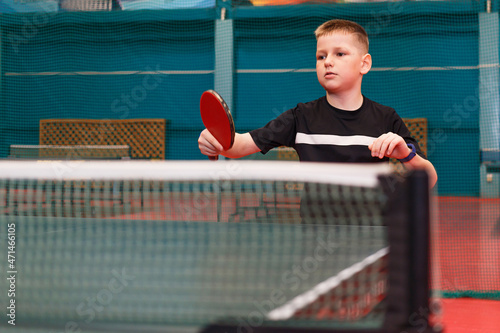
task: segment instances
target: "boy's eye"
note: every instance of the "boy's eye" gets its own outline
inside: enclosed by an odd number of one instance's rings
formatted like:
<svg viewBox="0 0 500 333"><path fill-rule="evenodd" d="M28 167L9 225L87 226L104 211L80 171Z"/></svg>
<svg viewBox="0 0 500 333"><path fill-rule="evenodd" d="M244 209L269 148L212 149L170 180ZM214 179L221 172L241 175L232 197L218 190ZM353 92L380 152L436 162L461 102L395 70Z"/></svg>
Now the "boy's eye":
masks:
<svg viewBox="0 0 500 333"><path fill-rule="evenodd" d="M340 52L336 54L338 55L337 56L341 57L345 55L345 53Z"/></svg>
<svg viewBox="0 0 500 333"><path fill-rule="evenodd" d="M317 60L324 60L326 57L322 55L318 55L320 56L317 56Z"/></svg>

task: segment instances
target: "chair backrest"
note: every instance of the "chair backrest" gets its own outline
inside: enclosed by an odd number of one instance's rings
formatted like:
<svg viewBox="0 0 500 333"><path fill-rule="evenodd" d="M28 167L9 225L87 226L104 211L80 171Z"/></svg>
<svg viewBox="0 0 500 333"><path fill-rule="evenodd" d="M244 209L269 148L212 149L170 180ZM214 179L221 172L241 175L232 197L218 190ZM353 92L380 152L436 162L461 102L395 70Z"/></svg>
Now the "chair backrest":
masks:
<svg viewBox="0 0 500 333"><path fill-rule="evenodd" d="M416 139L423 153L427 155L427 149L428 123L427 118L403 118L403 122L404 121L412 136L412 137Z"/></svg>

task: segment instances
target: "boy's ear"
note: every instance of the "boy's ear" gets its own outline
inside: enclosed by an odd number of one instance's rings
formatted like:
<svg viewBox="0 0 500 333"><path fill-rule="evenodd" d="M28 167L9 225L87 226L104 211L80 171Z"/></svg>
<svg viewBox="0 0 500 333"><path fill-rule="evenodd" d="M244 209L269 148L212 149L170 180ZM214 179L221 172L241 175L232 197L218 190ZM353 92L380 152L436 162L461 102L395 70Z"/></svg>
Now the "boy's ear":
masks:
<svg viewBox="0 0 500 333"><path fill-rule="evenodd" d="M371 68L372 64L372 59L370 54L368 53L364 55L362 59L361 74L367 74Z"/></svg>

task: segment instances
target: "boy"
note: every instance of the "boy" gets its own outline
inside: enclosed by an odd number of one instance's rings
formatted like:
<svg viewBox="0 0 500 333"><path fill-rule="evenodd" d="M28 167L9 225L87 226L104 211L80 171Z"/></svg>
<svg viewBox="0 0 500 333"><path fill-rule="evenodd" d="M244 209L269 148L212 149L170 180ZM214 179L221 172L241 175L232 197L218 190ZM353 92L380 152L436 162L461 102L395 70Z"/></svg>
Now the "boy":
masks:
<svg viewBox="0 0 500 333"><path fill-rule="evenodd" d="M327 95L309 103L300 103L296 107L285 112L261 128L242 134L236 134L233 147L225 152L222 147L206 129L200 135L198 140L200 151L204 154L210 156L219 154L231 158L238 158L260 151L265 154L274 147L283 146L293 147L297 152L301 161L366 163L371 162L384 162L391 158L399 159L408 168L425 168L429 175L430 183L433 187L437 180L437 174L432 164L427 160L401 119L392 108L375 103L361 94L362 77L371 69L372 60L368 50L369 43L366 31L356 23L344 20L331 20L319 26L315 32L317 41L316 62L316 69L318 80Z"/></svg>

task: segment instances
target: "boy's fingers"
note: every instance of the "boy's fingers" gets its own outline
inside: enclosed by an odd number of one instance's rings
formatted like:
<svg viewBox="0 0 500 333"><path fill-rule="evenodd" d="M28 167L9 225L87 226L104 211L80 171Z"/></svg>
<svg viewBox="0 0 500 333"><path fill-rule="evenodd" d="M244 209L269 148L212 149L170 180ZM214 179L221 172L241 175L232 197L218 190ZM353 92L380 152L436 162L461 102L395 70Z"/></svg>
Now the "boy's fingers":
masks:
<svg viewBox="0 0 500 333"><path fill-rule="evenodd" d="M371 151L373 157L377 157L381 159L385 157L391 157L398 143L399 136L391 132L384 134L379 137L368 147Z"/></svg>
<svg viewBox="0 0 500 333"><path fill-rule="evenodd" d="M382 143L378 156L381 159L389 155L389 149L393 139L392 136L389 135L385 137Z"/></svg>
<svg viewBox="0 0 500 333"><path fill-rule="evenodd" d="M397 144L393 139L390 143L386 152L387 156L389 156L390 157L394 151L394 150L397 145Z"/></svg>
<svg viewBox="0 0 500 333"><path fill-rule="evenodd" d="M205 130L206 138L208 142L213 148L215 151L216 152L220 152L224 150L224 149L222 146L212 134L207 130Z"/></svg>
<svg viewBox="0 0 500 333"><path fill-rule="evenodd" d="M374 157L379 157L382 147L382 146L387 135L385 134L383 134L374 141L371 145L371 155Z"/></svg>
<svg viewBox="0 0 500 333"><path fill-rule="evenodd" d="M386 156L401 159L399 158L403 158L406 156L405 154L408 149L406 143L403 138L395 134L394 134L391 139L390 144L387 151L386 152Z"/></svg>
<svg viewBox="0 0 500 333"><path fill-rule="evenodd" d="M380 148L378 156L381 160L386 154L386 153L388 146L387 140L384 140L384 141L381 146L381 150Z"/></svg>
<svg viewBox="0 0 500 333"><path fill-rule="evenodd" d="M389 132L380 136L371 143L368 147L371 151L372 157L377 157L381 159L385 157L403 158L407 156L406 152L408 149L406 143L403 138L398 135L394 133ZM397 156L393 156L394 153Z"/></svg>
<svg viewBox="0 0 500 333"><path fill-rule="evenodd" d="M222 146L209 131L205 129L206 130L202 131L198 140L199 146L200 151L205 155L211 156L218 155L219 155L219 153L223 151L223 147Z"/></svg>

